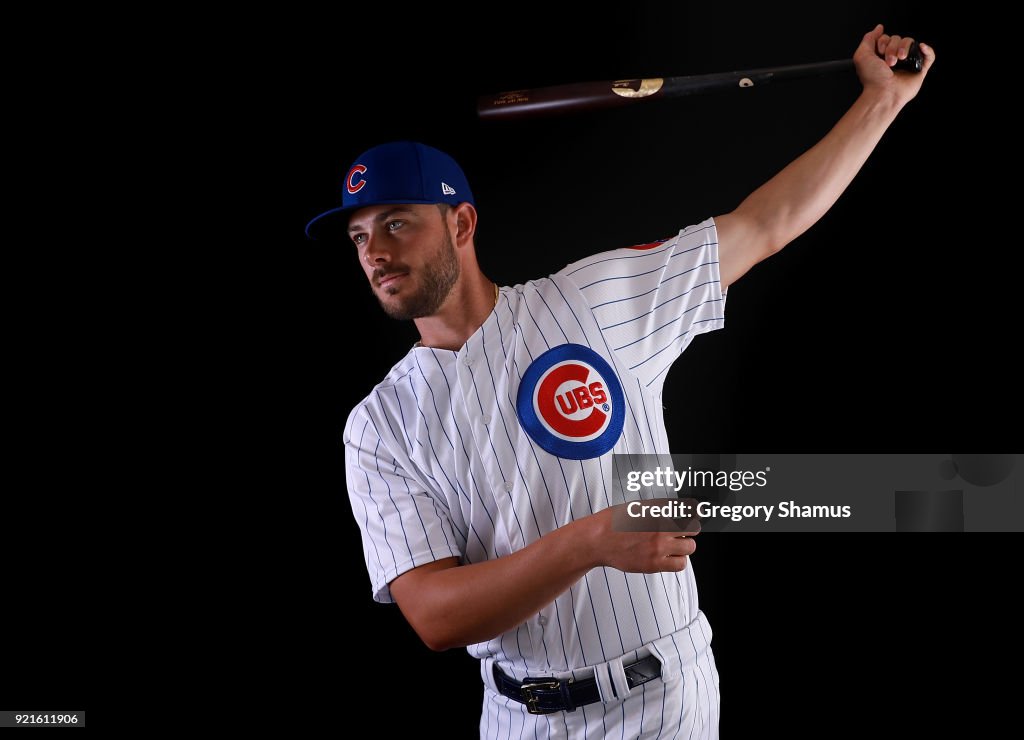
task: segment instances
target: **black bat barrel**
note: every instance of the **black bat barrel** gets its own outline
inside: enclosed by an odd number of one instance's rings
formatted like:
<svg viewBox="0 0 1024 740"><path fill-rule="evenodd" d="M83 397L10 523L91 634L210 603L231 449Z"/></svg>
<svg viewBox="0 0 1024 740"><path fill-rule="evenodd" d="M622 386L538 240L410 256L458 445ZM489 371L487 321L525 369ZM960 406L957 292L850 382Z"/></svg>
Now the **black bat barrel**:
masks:
<svg viewBox="0 0 1024 740"><path fill-rule="evenodd" d="M635 101L684 96L728 89L752 87L776 81L796 79L851 71L855 68L852 58L818 63L689 76L578 83L531 89L526 89L479 97L477 109L480 117L486 119L513 119L602 109L626 105ZM893 69L919 72L923 65L923 58L915 41L911 47L907 59L898 61Z"/></svg>

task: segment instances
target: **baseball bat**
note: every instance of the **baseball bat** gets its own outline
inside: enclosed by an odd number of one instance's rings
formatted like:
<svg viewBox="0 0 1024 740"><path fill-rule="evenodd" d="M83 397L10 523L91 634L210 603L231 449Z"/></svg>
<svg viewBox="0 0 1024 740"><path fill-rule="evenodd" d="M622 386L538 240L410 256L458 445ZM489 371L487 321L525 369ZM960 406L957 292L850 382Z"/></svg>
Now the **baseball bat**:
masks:
<svg viewBox="0 0 1024 740"><path fill-rule="evenodd" d="M690 76L576 83L479 96L477 114L484 119L505 119L526 118L580 111L597 110L626 105L639 100L663 99L736 88L747 88L776 81L797 79L851 71L855 68L852 58L825 62ZM897 62L893 69L919 72L923 65L923 58L916 40L910 48L906 59Z"/></svg>

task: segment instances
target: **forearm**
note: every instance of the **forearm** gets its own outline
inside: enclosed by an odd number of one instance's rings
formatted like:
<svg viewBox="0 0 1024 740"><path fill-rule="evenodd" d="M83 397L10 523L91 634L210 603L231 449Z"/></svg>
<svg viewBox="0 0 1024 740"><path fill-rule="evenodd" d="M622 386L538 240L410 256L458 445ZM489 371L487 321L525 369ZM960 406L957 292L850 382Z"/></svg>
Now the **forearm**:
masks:
<svg viewBox="0 0 1024 740"><path fill-rule="evenodd" d="M764 240L763 252L776 252L808 229L833 205L855 176L899 112L900 104L893 96L865 90L851 107L824 138L745 199L735 211L756 225L757 238Z"/></svg>
<svg viewBox="0 0 1024 740"><path fill-rule="evenodd" d="M588 520L580 520L553 531L515 553L496 559L473 564L434 570L420 574L412 584L395 581L391 589L405 592L395 595L405 615L429 647L440 650L486 641L517 626L549 604L576 582L595 564L590 559L588 543Z"/></svg>

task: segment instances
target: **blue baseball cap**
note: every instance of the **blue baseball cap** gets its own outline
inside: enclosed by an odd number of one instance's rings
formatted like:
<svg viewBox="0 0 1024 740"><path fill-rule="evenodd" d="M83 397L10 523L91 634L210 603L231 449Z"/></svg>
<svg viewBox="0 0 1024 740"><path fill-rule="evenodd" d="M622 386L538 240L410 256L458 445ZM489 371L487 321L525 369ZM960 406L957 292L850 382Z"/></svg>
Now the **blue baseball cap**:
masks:
<svg viewBox="0 0 1024 740"><path fill-rule="evenodd" d="M388 204L425 204L446 203L454 206L465 201L475 205L468 182L460 166L446 153L421 143L409 141L398 141L379 145L364 152L356 158L342 185L342 206L328 210L312 219L305 227L307 237L314 239L323 234L323 227L334 221L344 221L341 217L353 210L373 205Z"/></svg>

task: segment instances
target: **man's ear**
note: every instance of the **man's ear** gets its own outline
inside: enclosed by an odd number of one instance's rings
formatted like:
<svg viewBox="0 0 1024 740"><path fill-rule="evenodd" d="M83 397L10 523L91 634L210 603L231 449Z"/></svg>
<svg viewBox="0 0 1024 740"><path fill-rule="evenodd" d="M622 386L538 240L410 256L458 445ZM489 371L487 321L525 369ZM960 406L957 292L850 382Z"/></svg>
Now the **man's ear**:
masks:
<svg viewBox="0 0 1024 740"><path fill-rule="evenodd" d="M477 223L477 212L474 206L466 201L456 206L452 211L455 222L456 230L455 243L456 247L462 247L472 243Z"/></svg>

